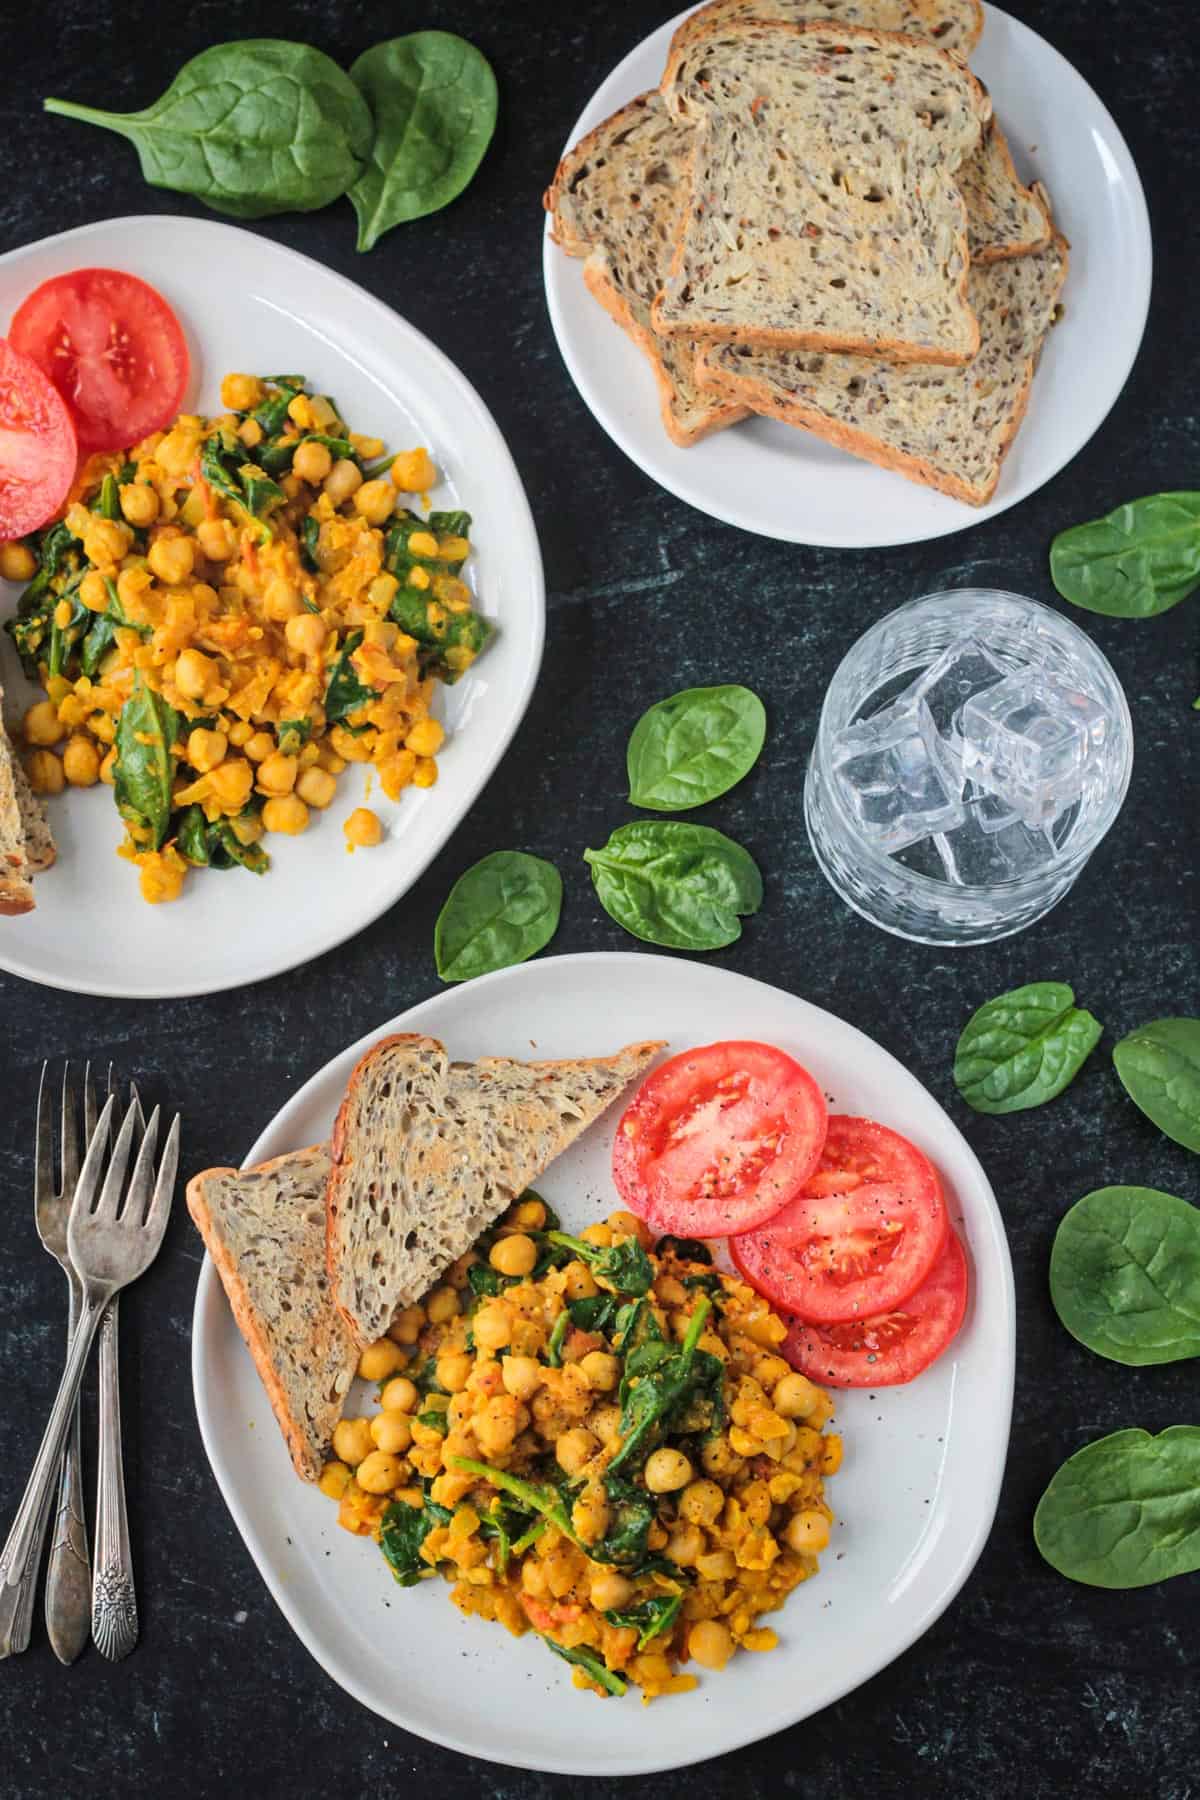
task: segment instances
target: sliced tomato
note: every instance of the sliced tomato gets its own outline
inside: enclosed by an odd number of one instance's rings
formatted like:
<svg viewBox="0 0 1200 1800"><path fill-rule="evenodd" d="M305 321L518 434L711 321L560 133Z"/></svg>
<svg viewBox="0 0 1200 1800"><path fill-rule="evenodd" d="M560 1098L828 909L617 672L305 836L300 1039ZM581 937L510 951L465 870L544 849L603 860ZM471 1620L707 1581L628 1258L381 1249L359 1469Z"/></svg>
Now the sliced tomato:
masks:
<svg viewBox="0 0 1200 1800"><path fill-rule="evenodd" d="M18 538L48 522L63 503L73 479L78 454L74 426L62 398L40 369L0 338L0 541Z"/></svg>
<svg viewBox="0 0 1200 1800"><path fill-rule="evenodd" d="M614 1181L626 1205L657 1231L685 1237L725 1235L750 1230L779 1210L803 1185L818 1164L829 1116L822 1092L808 1071L780 1049L757 1042L727 1041L688 1051L668 1061L646 1079L617 1127L613 1160Z"/></svg>
<svg viewBox="0 0 1200 1800"><path fill-rule="evenodd" d="M16 349L36 362L61 393L74 417L80 446L85 450L123 450L173 420L181 408L190 363L184 333L172 309L153 286L118 269L79 269L46 281L28 296L11 320L10 339Z"/></svg>
<svg viewBox="0 0 1200 1800"><path fill-rule="evenodd" d="M950 1229L932 1270L918 1289L899 1307L874 1317L837 1324L820 1324L793 1319L781 1352L793 1367L820 1384L842 1387L879 1387L903 1384L910 1381L938 1357L959 1330L965 1311L968 1288L966 1259L957 1235Z"/></svg>
<svg viewBox="0 0 1200 1800"><path fill-rule="evenodd" d="M948 1227L940 1180L930 1161L901 1135L869 1119L837 1115L831 1117L820 1163L798 1196L757 1231L730 1239L734 1261L747 1280L783 1311L812 1321L833 1322L870 1317L900 1304L924 1281L939 1254Z"/></svg>

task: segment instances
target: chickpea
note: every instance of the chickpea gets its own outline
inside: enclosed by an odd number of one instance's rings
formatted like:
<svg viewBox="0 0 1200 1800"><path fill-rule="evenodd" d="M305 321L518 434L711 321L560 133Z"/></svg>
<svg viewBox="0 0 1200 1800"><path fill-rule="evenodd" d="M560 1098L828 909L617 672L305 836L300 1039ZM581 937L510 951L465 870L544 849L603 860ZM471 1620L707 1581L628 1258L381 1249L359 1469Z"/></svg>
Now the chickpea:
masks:
<svg viewBox="0 0 1200 1800"><path fill-rule="evenodd" d="M716 1620L701 1620L694 1624L689 1631L687 1643L689 1657L704 1667L718 1671L725 1667L733 1652L733 1640L729 1629L723 1622Z"/></svg>
<svg viewBox="0 0 1200 1800"><path fill-rule="evenodd" d="M669 1446L662 1446L652 1452L646 1463L644 1473L645 1484L649 1492L657 1494L671 1493L683 1488L692 1480L694 1471L691 1462L683 1453Z"/></svg>
<svg viewBox="0 0 1200 1800"><path fill-rule="evenodd" d="M488 1400L482 1412L475 1417L474 1426L476 1440L485 1457L504 1455L510 1451L520 1430L528 1424L529 1415L523 1406L512 1396L500 1394Z"/></svg>
<svg viewBox="0 0 1200 1800"><path fill-rule="evenodd" d="M244 420L238 428L237 435L240 441L251 449L258 446L263 440L264 436L262 428L256 419L251 417Z"/></svg>
<svg viewBox="0 0 1200 1800"><path fill-rule="evenodd" d="M512 1321L510 1309L501 1302L493 1301L479 1309L473 1321L474 1340L478 1348L484 1351L496 1351L510 1344L512 1335Z"/></svg>
<svg viewBox="0 0 1200 1800"><path fill-rule="evenodd" d="M403 1413L384 1411L374 1416L370 1422L371 1437L376 1448L390 1455L402 1455L410 1447L412 1439L411 1426Z"/></svg>
<svg viewBox="0 0 1200 1800"><path fill-rule="evenodd" d="M182 535L158 536L151 545L147 557L148 567L157 578L167 584L178 584L186 580L193 572L195 557L195 544L191 538Z"/></svg>
<svg viewBox="0 0 1200 1800"><path fill-rule="evenodd" d="M457 1316L461 1309L459 1294L450 1286L439 1286L425 1300L425 1309L430 1324L442 1324Z"/></svg>
<svg viewBox="0 0 1200 1800"><path fill-rule="evenodd" d="M719 1485L710 1479L699 1479L689 1483L682 1494L679 1506L681 1516L689 1523L710 1527L715 1524L723 1509L725 1496Z"/></svg>
<svg viewBox="0 0 1200 1800"><path fill-rule="evenodd" d="M284 577L278 576L269 580L263 595L263 610L267 618L277 623L285 623L302 612L302 604L300 594L294 585Z"/></svg>
<svg viewBox="0 0 1200 1800"><path fill-rule="evenodd" d="M599 1392L610 1392L617 1387L620 1377L620 1363L615 1356L599 1350L588 1352L581 1360L579 1366L586 1377L591 1388Z"/></svg>
<svg viewBox="0 0 1200 1800"><path fill-rule="evenodd" d="M537 1198L520 1201L511 1208L509 1214L509 1223L523 1229L540 1229L545 1226L547 1215L544 1203Z"/></svg>
<svg viewBox="0 0 1200 1800"><path fill-rule="evenodd" d="M334 506L338 507L351 498L363 483L362 474L356 462L349 459L340 459L334 463L322 484L324 493L328 496Z"/></svg>
<svg viewBox="0 0 1200 1800"><path fill-rule="evenodd" d="M399 1485L408 1472L407 1467L396 1457L378 1449L373 1449L356 1469L356 1479L360 1487L369 1494L386 1494L391 1492Z"/></svg>
<svg viewBox="0 0 1200 1800"><path fill-rule="evenodd" d="M445 739L445 731L441 724L433 718L425 718L414 725L405 739L405 747L419 757L432 757L442 746Z"/></svg>
<svg viewBox="0 0 1200 1800"><path fill-rule="evenodd" d="M786 1419L806 1419L817 1406L821 1393L820 1389L802 1374L789 1371L778 1380L772 1391L771 1402L774 1411Z"/></svg>
<svg viewBox="0 0 1200 1800"><path fill-rule="evenodd" d="M216 663L212 658L197 650L189 648L182 651L176 662L174 682L180 693L190 699L202 700L211 684L217 679L218 672Z"/></svg>
<svg viewBox="0 0 1200 1800"><path fill-rule="evenodd" d="M704 1535L700 1528L692 1523L680 1522L674 1528L669 1538L667 1549L667 1555L682 1567L694 1565L699 1556L703 1554L705 1545Z"/></svg>
<svg viewBox="0 0 1200 1800"><path fill-rule="evenodd" d="M230 560L236 552L238 543L237 531L229 520L220 518L202 520L196 529L196 538L202 553L209 561L224 562Z"/></svg>
<svg viewBox="0 0 1200 1800"><path fill-rule="evenodd" d="M231 815L241 811L249 799L253 783L253 767L243 757L227 757L208 775L214 793L227 813Z"/></svg>
<svg viewBox="0 0 1200 1800"><path fill-rule="evenodd" d="M336 790L336 782L334 776L320 767L309 767L302 772L297 781L296 792L303 801L310 807L322 810L330 805L335 796Z"/></svg>
<svg viewBox="0 0 1200 1800"><path fill-rule="evenodd" d="M399 1376L388 1381L382 1391L382 1404L385 1410L409 1414L416 1412L420 1399L419 1392L412 1380L404 1376Z"/></svg>
<svg viewBox="0 0 1200 1800"><path fill-rule="evenodd" d="M371 1452L373 1445L370 1429L370 1421L364 1417L342 1419L334 1429L332 1442L335 1453L342 1461L352 1467L356 1467Z"/></svg>
<svg viewBox="0 0 1200 1800"><path fill-rule="evenodd" d="M159 494L150 484L136 482L123 485L119 488L120 507L124 517L132 526L145 529L157 519L159 512Z"/></svg>
<svg viewBox="0 0 1200 1800"><path fill-rule="evenodd" d="M395 1341L403 1345L415 1345L426 1321L424 1309L418 1305L402 1309L396 1316L387 1334Z"/></svg>
<svg viewBox="0 0 1200 1800"><path fill-rule="evenodd" d="M290 794L295 785L299 767L296 758L279 751L274 751L259 763L257 781L259 787L268 794L277 795Z"/></svg>
<svg viewBox="0 0 1200 1800"><path fill-rule="evenodd" d="M842 1437L836 1433L832 1433L822 1438L822 1450L819 1462L820 1473L825 1477L837 1473L842 1464L844 1447Z"/></svg>
<svg viewBox="0 0 1200 1800"><path fill-rule="evenodd" d="M119 563L128 552L133 541L132 529L122 522L105 520L93 515L89 517L83 531L84 552L88 561L98 566Z"/></svg>
<svg viewBox="0 0 1200 1800"><path fill-rule="evenodd" d="M26 743L35 746L51 746L59 742L63 735L56 707L49 699L33 704L25 713L22 724L22 730Z"/></svg>
<svg viewBox="0 0 1200 1800"><path fill-rule="evenodd" d="M321 484L332 469L332 458L327 446L313 441L304 441L297 448L292 459L292 470L302 480L314 486Z"/></svg>
<svg viewBox="0 0 1200 1800"><path fill-rule="evenodd" d="M221 384L220 395L222 405L233 411L246 412L262 404L265 392L261 379L248 374L234 372L226 374Z"/></svg>
<svg viewBox="0 0 1200 1800"><path fill-rule="evenodd" d="M438 476L437 471L426 449L420 448L399 454L393 461L390 472L393 483L401 492L426 492L437 484Z"/></svg>
<svg viewBox="0 0 1200 1800"><path fill-rule="evenodd" d="M529 1274L534 1268L537 1258L537 1251L533 1240L523 1233L516 1233L499 1239L492 1247L489 1253L489 1264L502 1275L522 1277Z"/></svg>
<svg viewBox="0 0 1200 1800"><path fill-rule="evenodd" d="M728 1580L737 1574L737 1564L733 1552L726 1550L720 1550L700 1556L697 1560L695 1567L704 1580Z"/></svg>
<svg viewBox="0 0 1200 1800"><path fill-rule="evenodd" d="M25 545L18 542L10 542L0 545L0 575L4 580L16 583L24 583L30 581L36 572L37 562L33 552Z"/></svg>
<svg viewBox="0 0 1200 1800"><path fill-rule="evenodd" d="M600 1447L593 1433L582 1427L575 1427L565 1432L558 1438L555 1448L556 1461L567 1475L576 1475L583 1469Z"/></svg>
<svg viewBox="0 0 1200 1800"><path fill-rule="evenodd" d="M371 525L380 526L387 521L396 498L396 490L388 480L370 480L357 487L354 493L354 506L357 513Z"/></svg>
<svg viewBox="0 0 1200 1800"><path fill-rule="evenodd" d="M361 1351L358 1366L358 1374L365 1380L376 1382L385 1381L404 1366L404 1352L388 1338L381 1338Z"/></svg>
<svg viewBox="0 0 1200 1800"><path fill-rule="evenodd" d="M303 801L293 794L269 797L265 802L262 811L262 823L265 831L288 835L300 835L307 829L310 819L308 810Z"/></svg>
<svg viewBox="0 0 1200 1800"><path fill-rule="evenodd" d="M324 646L328 634L326 624L319 615L302 611L288 618L285 630L285 635L289 648L302 655L311 656L318 655Z"/></svg>
<svg viewBox="0 0 1200 1800"><path fill-rule="evenodd" d="M260 763L273 753L275 748L275 740L269 732L259 730L253 732L244 742L245 755L253 762Z"/></svg>
<svg viewBox="0 0 1200 1800"><path fill-rule="evenodd" d="M336 1460L331 1460L325 1464L318 1483L319 1490L327 1497L336 1501L340 1501L352 1479L351 1471L344 1463Z"/></svg>
<svg viewBox="0 0 1200 1800"><path fill-rule="evenodd" d="M781 1357L768 1355L758 1359L754 1364L751 1372L765 1392L770 1392L791 1373L790 1367Z"/></svg>
<svg viewBox="0 0 1200 1800"><path fill-rule="evenodd" d="M614 1405L594 1406L588 1416L589 1427L605 1447L613 1446L621 1438L620 1409Z"/></svg>
<svg viewBox="0 0 1200 1800"><path fill-rule="evenodd" d="M816 1510L805 1509L792 1515L782 1533L783 1538L788 1547L795 1552L803 1554L815 1554L826 1549L830 1540L830 1525L824 1515Z"/></svg>
<svg viewBox="0 0 1200 1800"><path fill-rule="evenodd" d="M427 789L436 784L438 777L438 771L436 763L431 759L419 757L411 778L413 786L419 789Z"/></svg>
<svg viewBox="0 0 1200 1800"><path fill-rule="evenodd" d="M109 599L107 586L103 575L96 569L90 569L83 577L78 592L81 602L92 611L103 612L107 610Z"/></svg>
<svg viewBox="0 0 1200 1800"><path fill-rule="evenodd" d="M228 725L226 732L229 743L236 747L241 748L248 744L254 735L254 728L247 720L237 719Z"/></svg>
<svg viewBox="0 0 1200 1800"><path fill-rule="evenodd" d="M40 749L33 752L27 760L26 769L30 784L35 792L54 795L62 792L65 784L65 777L62 763L52 750Z"/></svg>
<svg viewBox="0 0 1200 1800"><path fill-rule="evenodd" d="M591 1580L589 1596L592 1605L597 1611L616 1610L625 1606L633 1595L634 1590L632 1582L615 1570L601 1569Z"/></svg>
<svg viewBox="0 0 1200 1800"><path fill-rule="evenodd" d="M439 1384L451 1394L455 1394L465 1389L473 1368L473 1359L466 1351L444 1353L437 1358L436 1373Z"/></svg>
<svg viewBox="0 0 1200 1800"><path fill-rule="evenodd" d="M96 747L88 737L76 735L70 738L63 752L63 766L65 778L72 786L87 787L95 784L99 780L100 759Z"/></svg>
<svg viewBox="0 0 1200 1800"><path fill-rule="evenodd" d="M527 1557L522 1561L521 1576L522 1589L534 1598L546 1598L548 1591L547 1577L543 1565L532 1557Z"/></svg>
<svg viewBox="0 0 1200 1800"><path fill-rule="evenodd" d="M346 820L343 829L348 845L351 849L376 846L381 840L383 835L382 822L371 809L361 807L354 810Z"/></svg>
<svg viewBox="0 0 1200 1800"><path fill-rule="evenodd" d="M581 1261L573 1260L564 1271L564 1291L566 1298L570 1300L593 1297L599 1291L589 1269Z"/></svg>
<svg viewBox="0 0 1200 1800"><path fill-rule="evenodd" d="M503 1358L501 1364L502 1381L506 1391L520 1399L528 1399L541 1383L542 1377L541 1367L535 1358L523 1355L510 1355Z"/></svg>
<svg viewBox="0 0 1200 1800"><path fill-rule="evenodd" d="M597 1223L587 1226L580 1235L583 1241L601 1248L611 1246L613 1239L613 1232L607 1224Z"/></svg>
<svg viewBox="0 0 1200 1800"><path fill-rule="evenodd" d="M186 749L187 761L199 774L210 772L224 759L230 741L223 731L198 727L189 732Z"/></svg>
<svg viewBox="0 0 1200 1800"><path fill-rule="evenodd" d="M99 778L101 782L111 786L115 785L116 750L114 745L107 753L101 762L99 770Z"/></svg>

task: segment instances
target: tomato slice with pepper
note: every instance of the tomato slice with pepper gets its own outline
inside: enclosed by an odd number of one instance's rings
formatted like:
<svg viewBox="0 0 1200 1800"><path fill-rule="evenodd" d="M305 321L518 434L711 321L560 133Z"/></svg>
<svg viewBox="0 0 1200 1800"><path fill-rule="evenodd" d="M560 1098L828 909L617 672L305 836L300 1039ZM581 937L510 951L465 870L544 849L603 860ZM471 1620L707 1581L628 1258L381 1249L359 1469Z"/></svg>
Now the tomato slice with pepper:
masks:
<svg viewBox="0 0 1200 1800"><path fill-rule="evenodd" d="M820 1163L798 1196L757 1231L730 1239L731 1255L746 1280L784 1311L809 1321L837 1322L874 1316L900 1304L924 1282L941 1249L948 1227L940 1179L929 1160L901 1135L870 1119L836 1115L830 1118Z"/></svg>
<svg viewBox="0 0 1200 1800"><path fill-rule="evenodd" d="M801 1188L819 1163L828 1117L824 1096L808 1070L778 1048L758 1042L727 1041L684 1052L650 1074L621 1119L614 1142L613 1175L625 1204L658 1232L684 1237L713 1236L748 1231L778 1212Z"/></svg>
<svg viewBox="0 0 1200 1800"><path fill-rule="evenodd" d="M0 541L18 538L48 522L63 503L74 476L77 458L77 442L72 420L60 395L39 368L0 338Z"/></svg>
<svg viewBox="0 0 1200 1800"><path fill-rule="evenodd" d="M122 271L89 267L51 278L34 290L15 312L9 334L15 348L38 364L62 395L74 419L80 447L86 451L123 450L173 420L180 409L189 373L188 351L182 328L167 301L148 283Z"/></svg>
<svg viewBox="0 0 1200 1800"><path fill-rule="evenodd" d="M885 1313L851 1322L823 1324L794 1320L780 1351L793 1367L818 1383L840 1387L879 1387L910 1382L939 1356L959 1330L965 1313L968 1289L966 1258L955 1231L949 1230L933 1268L920 1287L904 1303Z"/></svg>

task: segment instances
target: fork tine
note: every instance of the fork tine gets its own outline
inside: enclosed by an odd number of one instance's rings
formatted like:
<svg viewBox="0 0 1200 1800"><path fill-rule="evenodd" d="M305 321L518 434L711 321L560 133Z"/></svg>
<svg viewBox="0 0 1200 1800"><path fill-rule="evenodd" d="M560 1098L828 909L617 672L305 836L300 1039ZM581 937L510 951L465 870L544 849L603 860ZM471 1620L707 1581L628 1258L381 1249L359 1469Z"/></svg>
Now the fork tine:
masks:
<svg viewBox="0 0 1200 1800"><path fill-rule="evenodd" d="M118 1085L112 1060L109 1060L107 1075L107 1095L115 1099L118 1094ZM117 1115L114 1109L113 1121L109 1137L115 1142L117 1131Z"/></svg>
<svg viewBox="0 0 1200 1800"><path fill-rule="evenodd" d="M49 1073L49 1062L43 1062L38 1092L35 1134L35 1207L39 1207L54 1196L53 1142L47 1081Z"/></svg>
<svg viewBox="0 0 1200 1800"><path fill-rule="evenodd" d="M62 1091L60 1137L60 1161L61 1177L60 1190L63 1195L73 1194L80 1168L79 1125L77 1091L71 1063L68 1059L64 1064Z"/></svg>
<svg viewBox="0 0 1200 1800"><path fill-rule="evenodd" d="M124 1179L130 1156L135 1120L132 1108L126 1114L114 1146L104 1183L94 1210L94 1216L110 1219L115 1218L120 1201ZM107 1102L101 1122L105 1125L105 1143L111 1131L111 1124L116 1105L115 1097ZM101 1156L104 1146L100 1143L101 1135L99 1128L88 1151L99 1146Z"/></svg>
<svg viewBox="0 0 1200 1800"><path fill-rule="evenodd" d="M152 1201L145 1221L147 1233L153 1237L156 1243L161 1240L169 1218L178 1166L181 1124L180 1115L176 1114L169 1130L160 1163Z"/></svg>
<svg viewBox="0 0 1200 1800"><path fill-rule="evenodd" d="M159 1109L156 1107L147 1123L121 1211L122 1218L142 1223L152 1195L154 1160L159 1128ZM130 1107L126 1121L136 1121L136 1108Z"/></svg>
<svg viewBox="0 0 1200 1800"><path fill-rule="evenodd" d="M112 1112L115 1102L110 1098L102 1111L86 1152L76 1187L71 1209L71 1216L89 1211L98 1184L106 1153Z"/></svg>
<svg viewBox="0 0 1200 1800"><path fill-rule="evenodd" d="M83 1085L83 1127L85 1152L94 1132L98 1113L95 1084L92 1075L91 1059L85 1062Z"/></svg>
<svg viewBox="0 0 1200 1800"><path fill-rule="evenodd" d="M135 1109L139 1132L144 1135L146 1128L146 1120L136 1081L131 1080L129 1086L129 1105Z"/></svg>

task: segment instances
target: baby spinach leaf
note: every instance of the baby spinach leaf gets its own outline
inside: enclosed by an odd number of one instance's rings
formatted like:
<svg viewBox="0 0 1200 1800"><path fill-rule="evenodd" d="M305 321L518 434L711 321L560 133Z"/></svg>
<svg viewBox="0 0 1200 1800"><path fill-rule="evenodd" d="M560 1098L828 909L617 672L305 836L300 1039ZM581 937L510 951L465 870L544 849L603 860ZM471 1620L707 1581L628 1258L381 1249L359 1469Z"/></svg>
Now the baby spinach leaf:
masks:
<svg viewBox="0 0 1200 1800"><path fill-rule="evenodd" d="M570 1251L575 1258L585 1263L595 1278L608 1286L616 1293L639 1297L644 1296L653 1284L654 1270L649 1258L636 1238L628 1238L610 1246L597 1246L559 1231L551 1231L546 1235L552 1244Z"/></svg>
<svg viewBox="0 0 1200 1800"><path fill-rule="evenodd" d="M427 1498L422 1507L414 1507L403 1501L393 1501L385 1510L381 1524L380 1547L399 1585L407 1587L434 1573L433 1567L419 1556L421 1547L433 1528L448 1525L453 1517L451 1511Z"/></svg>
<svg viewBox="0 0 1200 1800"><path fill-rule="evenodd" d="M274 389L251 415L266 439L274 439L287 428L289 421L288 408L295 397L305 391L306 384L305 378L297 376L266 378ZM288 449L294 450L294 442Z"/></svg>
<svg viewBox="0 0 1200 1800"><path fill-rule="evenodd" d="M1050 1284L1053 1304L1066 1330L1098 1355L1132 1366L1156 1365L1200 1355L1200 1210L1181 1198L1148 1187L1112 1186L1087 1194L1071 1208L1060 1223L1051 1253Z"/></svg>
<svg viewBox="0 0 1200 1800"><path fill-rule="evenodd" d="M191 804L179 816L175 830L177 850L186 860L196 866L209 866L210 856L208 834L208 823L200 804Z"/></svg>
<svg viewBox="0 0 1200 1800"><path fill-rule="evenodd" d="M543 1633L537 1633L552 1652L567 1662L583 1669L589 1677L611 1695L622 1696L627 1692L627 1684L621 1676L610 1670L597 1652L582 1645L568 1649Z"/></svg>
<svg viewBox="0 0 1200 1800"><path fill-rule="evenodd" d="M258 875L266 873L270 866L270 857L259 843L243 844L237 836L229 819L221 819L211 824L208 829L209 864L215 869L224 871L238 866Z"/></svg>
<svg viewBox="0 0 1200 1800"><path fill-rule="evenodd" d="M609 1525L604 1537L590 1548L588 1553L595 1561L626 1569L638 1568L648 1554L648 1536L657 1514L656 1500L644 1488L631 1481L607 1474L603 1483L609 1510Z"/></svg>
<svg viewBox="0 0 1200 1800"><path fill-rule="evenodd" d="M427 522L428 528L438 536L452 536L469 538L473 515L462 509L454 510L430 511Z"/></svg>
<svg viewBox="0 0 1200 1800"><path fill-rule="evenodd" d="M349 715L360 710L374 702L378 696L360 680L350 659L363 640L363 632L359 630L348 634L330 670L324 701L324 708L328 722L345 722Z"/></svg>
<svg viewBox="0 0 1200 1800"><path fill-rule="evenodd" d="M185 63L160 99L142 111L125 114L106 112L51 98L43 102L47 111L102 126L130 139L138 150L144 177L150 184L193 195L213 209L248 220L279 212L311 210L329 204L353 184L371 148L373 130L370 110L354 81L326 55L307 45L279 39L249 39L213 46Z"/></svg>
<svg viewBox="0 0 1200 1800"><path fill-rule="evenodd" d="M265 520L269 513L285 503L287 497L283 489L252 462L248 462L238 470L244 493L243 505L258 520Z"/></svg>
<svg viewBox="0 0 1200 1800"><path fill-rule="evenodd" d="M440 978L457 983L527 960L547 945L558 927L562 901L562 879L552 863L520 851L498 851L487 856L467 870L454 885L436 921L434 939L435 961Z"/></svg>
<svg viewBox="0 0 1200 1800"><path fill-rule="evenodd" d="M653 1447L661 1440L675 1416L687 1406L698 1384L706 1389L714 1380L723 1388L724 1366L718 1358L696 1348L712 1306L708 1296L700 1296L678 1351L661 1358L654 1367L622 1383L621 1442L608 1464L607 1475L615 1476L628 1464L640 1465Z"/></svg>
<svg viewBox="0 0 1200 1800"><path fill-rule="evenodd" d="M1005 1114L1038 1106L1056 1097L1070 1084L1100 1039L1103 1026L1087 1011L1077 1008L1073 991L1066 983L1039 982L1014 989L987 1002L975 1012L963 1030L956 1049L953 1076L960 1094L976 1112Z"/></svg>
<svg viewBox="0 0 1200 1800"><path fill-rule="evenodd" d="M440 31L421 31L377 44L359 56L349 70L374 114L375 132L367 165L349 190L359 223L357 249L367 251L392 227L443 208L466 187L474 175L493 135L497 112L497 86L490 65L476 48L458 36Z"/></svg>
<svg viewBox="0 0 1200 1800"><path fill-rule="evenodd" d="M644 1651L653 1639L671 1628L682 1605L683 1593L663 1594L651 1597L630 1608L622 1610L605 1610L605 1618L611 1625L622 1629L638 1630L637 1651Z"/></svg>
<svg viewBox="0 0 1200 1800"><path fill-rule="evenodd" d="M1052 578L1059 593L1072 603L1096 613L1123 618L1147 618L1172 608L1200 585L1200 491L1179 491L1151 495L1123 505L1104 517L1062 532L1052 541L1050 561Z"/></svg>
<svg viewBox="0 0 1200 1800"><path fill-rule="evenodd" d="M765 738L766 714L760 698L745 686L729 685L688 689L652 706L641 718L628 741L627 760L631 804L653 810L671 813L701 805L725 793L746 775L760 756Z"/></svg>
<svg viewBox="0 0 1200 1800"><path fill-rule="evenodd" d="M742 933L737 917L757 912L762 900L762 879L756 864L744 848L714 829L682 822L640 821L616 829L603 849L584 851L601 905L617 923L640 940L683 950L714 950L735 942Z"/></svg>
<svg viewBox="0 0 1200 1800"><path fill-rule="evenodd" d="M1042 1555L1058 1572L1077 1582L1109 1589L1135 1588L1200 1569L1200 1426L1178 1425L1154 1436L1140 1429L1125 1429L1089 1444L1067 1460L1052 1479L1036 1509L1033 1536Z"/></svg>
<svg viewBox="0 0 1200 1800"><path fill-rule="evenodd" d="M1118 1076L1134 1103L1169 1139L1200 1154L1200 1018L1168 1017L1140 1027L1119 1041L1112 1054Z"/></svg>
<svg viewBox="0 0 1200 1800"><path fill-rule="evenodd" d="M146 684L140 672L136 676L132 692L119 713L115 738L114 793L117 806L140 849L158 849L166 837L171 812L171 793L174 764L170 749L180 736L182 717Z"/></svg>
<svg viewBox="0 0 1200 1800"><path fill-rule="evenodd" d="M568 1301L565 1308L571 1322L577 1328L586 1332L611 1333L621 1304L614 1294L601 1293Z"/></svg>

